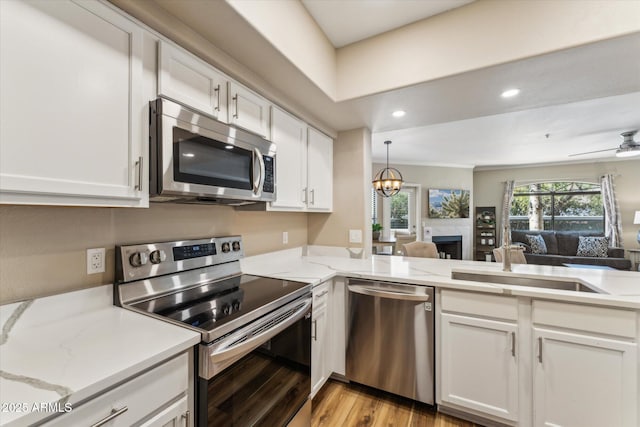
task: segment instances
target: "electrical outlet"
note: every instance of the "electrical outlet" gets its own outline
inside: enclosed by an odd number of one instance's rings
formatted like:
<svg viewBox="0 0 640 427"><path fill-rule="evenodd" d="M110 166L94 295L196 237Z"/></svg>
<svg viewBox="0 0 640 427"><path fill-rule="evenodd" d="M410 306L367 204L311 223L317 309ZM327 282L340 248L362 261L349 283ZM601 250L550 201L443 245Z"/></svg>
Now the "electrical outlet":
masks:
<svg viewBox="0 0 640 427"><path fill-rule="evenodd" d="M362 230L360 229L350 229L349 232L349 242L352 243L362 243Z"/></svg>
<svg viewBox="0 0 640 427"><path fill-rule="evenodd" d="M288 242L288 232L284 231L282 234L282 242L283 244L287 244Z"/></svg>
<svg viewBox="0 0 640 427"><path fill-rule="evenodd" d="M92 274L101 273L105 272L105 248L94 248L92 249L87 249L87 274Z"/></svg>

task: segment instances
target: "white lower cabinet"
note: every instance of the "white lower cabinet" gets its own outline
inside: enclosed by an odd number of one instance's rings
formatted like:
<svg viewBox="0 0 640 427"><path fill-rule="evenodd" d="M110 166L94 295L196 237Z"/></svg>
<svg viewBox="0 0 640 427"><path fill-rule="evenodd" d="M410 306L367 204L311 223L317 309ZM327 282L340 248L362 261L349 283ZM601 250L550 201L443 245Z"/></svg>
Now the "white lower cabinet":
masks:
<svg viewBox="0 0 640 427"><path fill-rule="evenodd" d="M441 290L437 362L439 379L438 402L442 410L448 409L503 424L527 427L638 427L640 362L637 348L640 314L634 310L538 299L509 297L450 290Z"/></svg>
<svg viewBox="0 0 640 427"><path fill-rule="evenodd" d="M0 122L0 203L100 206L148 206L146 177L147 149L144 124L148 119L147 101L142 96L144 30L106 4L96 1L8 1L0 1L0 41L2 56L0 63Z"/></svg>
<svg viewBox="0 0 640 427"><path fill-rule="evenodd" d="M325 383L331 373L330 367L328 361L330 353L328 335L328 304L330 288L330 282L325 282L313 288L312 328L311 363L311 397L313 397Z"/></svg>
<svg viewBox="0 0 640 427"><path fill-rule="evenodd" d="M184 353L151 370L138 376L113 389L101 394L85 403L73 407L72 411L57 417L43 425L47 427L62 427L96 425L106 425L113 427L139 425L148 427L187 426L193 426L193 415L189 408L189 394L191 390L189 383L189 369L190 353Z"/></svg>
<svg viewBox="0 0 640 427"><path fill-rule="evenodd" d="M347 318L346 305L346 282L345 278L340 277L333 279L330 295L329 303L329 331L328 335L329 347L329 366L328 370L341 376L346 376L346 322Z"/></svg>
<svg viewBox="0 0 640 427"><path fill-rule="evenodd" d="M442 313L441 320L442 347L441 352L441 393L443 401L513 421L517 420L518 412L518 363L516 355L516 347L517 325L512 322L506 322Z"/></svg>
<svg viewBox="0 0 640 427"><path fill-rule="evenodd" d="M455 409L513 424L518 418L519 379L518 372L518 310L516 298L446 290L442 290L440 299L439 362L440 403Z"/></svg>
<svg viewBox="0 0 640 427"><path fill-rule="evenodd" d="M574 427L638 427L638 388L637 313L631 310L584 306L545 301L533 301L533 308L533 402L533 426L538 427L549 426Z"/></svg>

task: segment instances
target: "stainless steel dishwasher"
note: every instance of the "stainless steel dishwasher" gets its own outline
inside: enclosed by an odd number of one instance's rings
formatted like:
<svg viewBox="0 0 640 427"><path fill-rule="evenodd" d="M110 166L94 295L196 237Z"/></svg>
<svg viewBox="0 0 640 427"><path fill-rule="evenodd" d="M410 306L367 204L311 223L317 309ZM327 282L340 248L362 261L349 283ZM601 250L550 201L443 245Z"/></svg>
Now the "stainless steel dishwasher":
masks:
<svg viewBox="0 0 640 427"><path fill-rule="evenodd" d="M348 279L348 336L346 362L346 375L349 380L432 405L434 404L434 288L423 286L357 279Z"/></svg>

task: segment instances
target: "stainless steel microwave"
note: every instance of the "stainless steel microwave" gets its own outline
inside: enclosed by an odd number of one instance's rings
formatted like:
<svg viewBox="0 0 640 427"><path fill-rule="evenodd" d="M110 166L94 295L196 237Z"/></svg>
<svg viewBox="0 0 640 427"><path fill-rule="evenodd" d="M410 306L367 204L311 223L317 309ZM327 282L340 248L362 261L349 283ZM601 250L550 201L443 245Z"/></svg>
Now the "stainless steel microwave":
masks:
<svg viewBox="0 0 640 427"><path fill-rule="evenodd" d="M226 124L168 99L159 98L150 102L150 200L156 202L217 203L236 205L275 200L276 190L275 174L276 146L262 137Z"/></svg>

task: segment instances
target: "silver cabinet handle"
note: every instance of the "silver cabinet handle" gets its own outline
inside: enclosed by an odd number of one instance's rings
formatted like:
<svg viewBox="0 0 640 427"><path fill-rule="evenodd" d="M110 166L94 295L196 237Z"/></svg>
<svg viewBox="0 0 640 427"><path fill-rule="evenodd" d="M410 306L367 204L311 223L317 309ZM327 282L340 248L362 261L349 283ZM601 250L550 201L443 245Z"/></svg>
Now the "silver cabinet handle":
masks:
<svg viewBox="0 0 640 427"><path fill-rule="evenodd" d="M513 357L515 357L516 345L516 336L515 332L511 332L512 343L511 348L511 352Z"/></svg>
<svg viewBox="0 0 640 427"><path fill-rule="evenodd" d="M190 425L190 411L187 410L182 416L182 420L183 418L185 421L185 427L189 427Z"/></svg>
<svg viewBox="0 0 640 427"><path fill-rule="evenodd" d="M543 339L544 338L540 337L538 339L538 360L541 365L543 361L542 356L542 351Z"/></svg>
<svg viewBox="0 0 640 427"><path fill-rule="evenodd" d="M220 110L220 97L221 87L219 83L214 90L215 94L216 92L217 101L216 108L215 106L214 110L219 112Z"/></svg>
<svg viewBox="0 0 640 427"><path fill-rule="evenodd" d="M235 107L235 111L233 115L234 118L237 119L239 118L238 103L238 94L237 94L232 98L234 101Z"/></svg>
<svg viewBox="0 0 640 427"><path fill-rule="evenodd" d="M311 189L311 204L314 205L315 203L315 189Z"/></svg>
<svg viewBox="0 0 640 427"><path fill-rule="evenodd" d="M308 200L308 188L306 187L301 191L303 191L304 197L303 202L306 204Z"/></svg>
<svg viewBox="0 0 640 427"><path fill-rule="evenodd" d="M104 425L110 421L121 415L127 411L129 407L125 406L124 407L118 410L114 409L112 409L111 414L106 417L91 426L92 427L99 427Z"/></svg>
<svg viewBox="0 0 640 427"><path fill-rule="evenodd" d="M313 320L314 329L313 333L312 338L314 341L317 341L317 320Z"/></svg>
<svg viewBox="0 0 640 427"><path fill-rule="evenodd" d="M143 158L144 157L140 156L135 164L137 169L137 185L135 186L135 190L142 191L143 181Z"/></svg>
<svg viewBox="0 0 640 427"><path fill-rule="evenodd" d="M430 300L430 295L421 294L397 292L389 291L370 287L358 285L348 285L348 291L356 293L376 297L380 297L385 298L401 300L414 301L426 302Z"/></svg>
<svg viewBox="0 0 640 427"><path fill-rule="evenodd" d="M318 298L319 298L327 294L328 294L328 292L330 291L326 290L320 293L315 295L317 299Z"/></svg>

